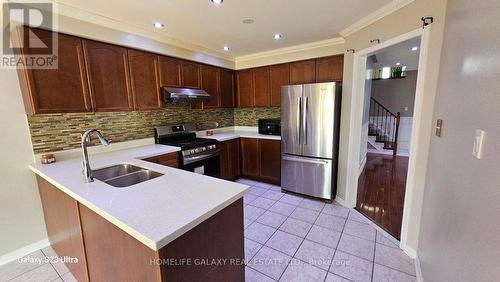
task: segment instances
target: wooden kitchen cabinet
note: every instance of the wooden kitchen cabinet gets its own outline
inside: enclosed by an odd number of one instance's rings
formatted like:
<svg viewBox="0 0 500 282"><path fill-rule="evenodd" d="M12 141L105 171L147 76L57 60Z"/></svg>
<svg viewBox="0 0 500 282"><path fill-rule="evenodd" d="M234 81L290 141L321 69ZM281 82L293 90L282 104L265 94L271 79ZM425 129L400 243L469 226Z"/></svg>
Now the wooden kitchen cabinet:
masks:
<svg viewBox="0 0 500 282"><path fill-rule="evenodd" d="M254 103L254 87L253 72L252 68L247 70L237 71L237 87L238 107L253 107Z"/></svg>
<svg viewBox="0 0 500 282"><path fill-rule="evenodd" d="M222 281L244 281L245 265L238 263L212 264L201 265L194 262L210 263L218 260L240 262L244 260L243 198L237 200L197 225L158 250L150 248L116 225L71 197L41 177L37 176L38 186L40 193L48 239L57 256L72 260L64 263L78 281ZM193 262L182 265L165 263L176 261L181 262L187 259ZM156 187L161 190L167 187Z"/></svg>
<svg viewBox="0 0 500 282"><path fill-rule="evenodd" d="M297 84L314 83L316 79L316 62L313 58L313 60L309 60L290 63L290 84Z"/></svg>
<svg viewBox="0 0 500 282"><path fill-rule="evenodd" d="M271 90L270 99L270 105L276 107L281 107L280 101L281 97L281 86L290 84L290 64L281 64L279 65L275 65L270 67L270 92Z"/></svg>
<svg viewBox="0 0 500 282"><path fill-rule="evenodd" d="M267 182L275 184L280 184L281 160L281 151L280 149L281 141L277 140L259 139L259 150L260 158L259 156L260 166L260 177Z"/></svg>
<svg viewBox="0 0 500 282"><path fill-rule="evenodd" d="M316 82L325 82L338 81L342 81L343 77L343 55L337 55L323 58L318 58L316 61Z"/></svg>
<svg viewBox="0 0 500 282"><path fill-rule="evenodd" d="M220 93L220 107L223 108L233 108L235 104L234 101L234 85L235 87L234 78L234 71L226 69L220 69L219 77Z"/></svg>
<svg viewBox="0 0 500 282"><path fill-rule="evenodd" d="M177 168L179 167L178 162L178 154L179 153L175 152L174 153L164 154L165 155L156 156L145 159L144 160L146 161L155 163L166 166Z"/></svg>
<svg viewBox="0 0 500 282"><path fill-rule="evenodd" d="M93 109L96 111L131 111L133 108L132 97L130 88L129 73L127 54L127 49L123 47L87 40L83 40L86 67L88 78L89 86Z"/></svg>
<svg viewBox="0 0 500 282"><path fill-rule="evenodd" d="M219 143L220 151L220 162L221 178L232 181L238 179L241 174L240 165L240 139L234 139L226 141Z"/></svg>
<svg viewBox="0 0 500 282"><path fill-rule="evenodd" d="M241 154L241 171L243 176L251 178L259 178L260 174L260 162L259 143L259 139L247 138L241 138L240 142Z"/></svg>
<svg viewBox="0 0 500 282"><path fill-rule="evenodd" d="M72 112L87 112L92 110L85 67L82 41L80 38L63 34L59 34L57 38L58 42L58 47L57 68L53 69L32 69L22 68L18 69L20 84L27 114L61 113ZM30 31L49 47L53 34L49 31L25 27L19 27L13 35L13 40L20 40L21 31L28 32ZM18 56L30 56L28 46L23 46L22 53Z"/></svg>
<svg viewBox="0 0 500 282"><path fill-rule="evenodd" d="M182 84L182 61L174 58L163 56L158 56L159 72L160 84L161 86L180 87Z"/></svg>
<svg viewBox="0 0 500 282"><path fill-rule="evenodd" d="M82 232L80 226L80 220L78 206L78 202L39 176L36 176L37 182L44 215L46 229L49 241L54 251L61 257L69 257L77 259L78 263L67 263L66 265L77 280L78 281L89 281L87 265Z"/></svg>
<svg viewBox="0 0 500 282"><path fill-rule="evenodd" d="M210 96L210 100L197 103L191 103L192 108L204 109L209 108L219 108L220 98L219 75L219 69L215 67L207 66L201 66L201 88L207 92Z"/></svg>
<svg viewBox="0 0 500 282"><path fill-rule="evenodd" d="M186 61L182 61L182 86L190 88L201 88L201 65L196 63Z"/></svg>
<svg viewBox="0 0 500 282"><path fill-rule="evenodd" d="M159 109L162 107L160 93L158 77L158 60L156 55L150 53L128 49L129 68L131 84L131 88L133 96L135 110L146 110Z"/></svg>
<svg viewBox="0 0 500 282"><path fill-rule="evenodd" d="M254 105L252 106L259 107L265 107L270 105L270 67L260 67L262 68L257 68L253 70L254 80Z"/></svg>
<svg viewBox="0 0 500 282"><path fill-rule="evenodd" d="M241 173L243 177L278 185L280 184L281 158L281 152L280 150L281 140L274 140L250 138L241 138L240 142L241 154Z"/></svg>

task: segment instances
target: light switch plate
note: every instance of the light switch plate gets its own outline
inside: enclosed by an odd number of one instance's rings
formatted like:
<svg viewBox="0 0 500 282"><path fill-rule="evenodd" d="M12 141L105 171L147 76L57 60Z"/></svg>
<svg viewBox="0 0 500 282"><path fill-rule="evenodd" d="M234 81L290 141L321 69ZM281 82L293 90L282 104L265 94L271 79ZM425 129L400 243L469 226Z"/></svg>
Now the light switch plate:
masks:
<svg viewBox="0 0 500 282"><path fill-rule="evenodd" d="M475 131L475 135L473 148L472 155L478 159L481 159L483 143L484 139L485 132L484 130L476 129Z"/></svg>

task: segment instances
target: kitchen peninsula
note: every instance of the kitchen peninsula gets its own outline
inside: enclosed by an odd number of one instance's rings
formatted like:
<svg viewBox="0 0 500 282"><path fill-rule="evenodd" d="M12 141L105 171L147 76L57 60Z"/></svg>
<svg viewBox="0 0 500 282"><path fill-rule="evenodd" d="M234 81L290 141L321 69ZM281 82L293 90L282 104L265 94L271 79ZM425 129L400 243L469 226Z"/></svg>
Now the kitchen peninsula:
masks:
<svg viewBox="0 0 500 282"><path fill-rule="evenodd" d="M49 240L53 248L60 257L66 256L78 259L78 263L66 263L78 281L176 281L180 280L193 281L208 280L244 281L243 212L243 195L248 190L247 186L189 172L147 161L154 157L177 153L178 147L159 145L150 145L91 156L90 160L93 170L119 164L127 164L156 172L161 176L127 187L114 187L96 179L90 183L85 183L80 159L63 160L53 164L35 164L29 167L36 174L42 202ZM226 263L213 263L214 259Z"/></svg>

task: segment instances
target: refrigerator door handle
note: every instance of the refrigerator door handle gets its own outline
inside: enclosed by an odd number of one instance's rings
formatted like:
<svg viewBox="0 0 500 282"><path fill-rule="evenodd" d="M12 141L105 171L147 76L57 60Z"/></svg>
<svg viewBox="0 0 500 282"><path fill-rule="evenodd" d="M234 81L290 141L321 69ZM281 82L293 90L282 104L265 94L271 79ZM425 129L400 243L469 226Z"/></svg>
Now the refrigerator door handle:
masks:
<svg viewBox="0 0 500 282"><path fill-rule="evenodd" d="M323 160L316 160L308 159L298 158L287 156L283 156L282 159L284 160L296 162L306 163L323 165L327 165L328 163L327 161Z"/></svg>
<svg viewBox="0 0 500 282"><path fill-rule="evenodd" d="M308 97L305 97L304 100L303 121L302 119L303 124L302 129L303 127L303 134L304 144L307 145L308 143L308 125L307 127L308 119Z"/></svg>
<svg viewBox="0 0 500 282"><path fill-rule="evenodd" d="M301 120L303 112L302 107L302 99L300 96L298 99L297 118L297 130L298 134L297 139L298 144L301 144L302 124L302 120Z"/></svg>

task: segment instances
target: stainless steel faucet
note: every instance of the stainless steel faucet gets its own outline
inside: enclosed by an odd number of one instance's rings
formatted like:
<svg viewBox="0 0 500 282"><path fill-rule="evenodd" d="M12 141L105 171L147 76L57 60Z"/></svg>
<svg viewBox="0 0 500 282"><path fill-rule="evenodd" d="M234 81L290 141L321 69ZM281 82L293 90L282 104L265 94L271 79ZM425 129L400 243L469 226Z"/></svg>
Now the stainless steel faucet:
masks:
<svg viewBox="0 0 500 282"><path fill-rule="evenodd" d="M89 129L82 134L82 138L81 145L83 152L83 168L86 182L89 183L94 181L92 169L90 167L88 154L87 150L87 146L90 145L90 139L91 135L95 136L100 140L101 144L105 146L109 145L109 141L103 137L101 133L98 130L94 129Z"/></svg>

